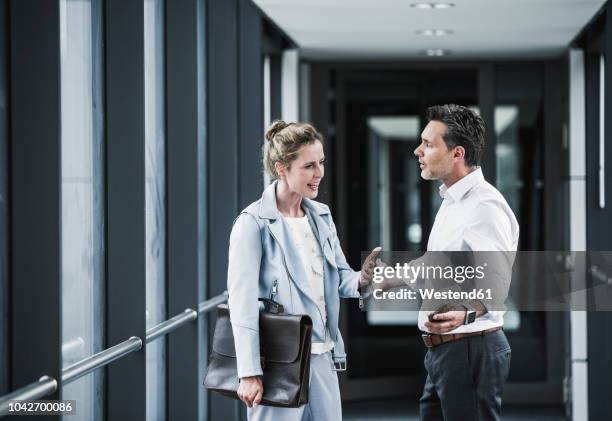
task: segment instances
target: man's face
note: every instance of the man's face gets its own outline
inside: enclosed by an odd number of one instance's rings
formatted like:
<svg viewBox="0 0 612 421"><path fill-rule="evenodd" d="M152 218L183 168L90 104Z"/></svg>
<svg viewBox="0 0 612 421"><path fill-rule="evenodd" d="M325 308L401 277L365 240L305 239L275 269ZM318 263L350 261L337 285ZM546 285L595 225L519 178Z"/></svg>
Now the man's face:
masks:
<svg viewBox="0 0 612 421"><path fill-rule="evenodd" d="M422 178L428 180L443 180L452 172L454 151L448 150L447 146L442 137L447 128L446 123L431 120L427 125L421 134L421 144L415 149L414 153L418 159L420 165Z"/></svg>

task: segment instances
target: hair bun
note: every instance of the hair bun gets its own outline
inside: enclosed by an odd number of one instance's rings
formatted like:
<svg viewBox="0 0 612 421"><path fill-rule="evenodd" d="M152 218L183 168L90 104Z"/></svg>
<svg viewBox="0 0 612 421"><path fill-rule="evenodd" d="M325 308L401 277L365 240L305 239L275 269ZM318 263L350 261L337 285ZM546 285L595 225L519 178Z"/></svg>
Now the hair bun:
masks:
<svg viewBox="0 0 612 421"><path fill-rule="evenodd" d="M265 134L265 138L269 141L272 141L275 135L288 126L290 124L288 124L282 120L274 120L267 130Z"/></svg>

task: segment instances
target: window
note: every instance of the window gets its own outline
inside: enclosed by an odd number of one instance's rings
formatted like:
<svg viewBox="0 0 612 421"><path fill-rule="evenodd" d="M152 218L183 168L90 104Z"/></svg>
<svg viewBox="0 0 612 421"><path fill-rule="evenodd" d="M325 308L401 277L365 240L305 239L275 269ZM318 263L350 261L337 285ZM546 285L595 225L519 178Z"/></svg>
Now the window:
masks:
<svg viewBox="0 0 612 421"><path fill-rule="evenodd" d="M64 368L103 349L104 257L104 167L102 110L101 19L101 0L60 0L61 98L61 115L62 265L62 355ZM62 398L78 400L79 407L76 415L65 418L71 420L102 420L103 371L99 370L64 387Z"/></svg>
<svg viewBox="0 0 612 421"><path fill-rule="evenodd" d="M146 218L146 328L150 328L166 320L166 302L165 298L166 270L165 168L164 57L164 33L163 0L146 0L144 4L144 50L145 72L145 188ZM162 338L147 345L146 356L146 381L147 420L164 420L166 411L166 378L165 371L166 339Z"/></svg>

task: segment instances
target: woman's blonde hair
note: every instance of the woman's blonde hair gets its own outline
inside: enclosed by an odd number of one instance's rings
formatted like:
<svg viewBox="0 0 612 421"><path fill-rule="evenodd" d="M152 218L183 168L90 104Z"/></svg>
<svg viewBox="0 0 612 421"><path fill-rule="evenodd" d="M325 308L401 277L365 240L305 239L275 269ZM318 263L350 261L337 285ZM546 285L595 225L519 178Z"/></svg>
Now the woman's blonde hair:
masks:
<svg viewBox="0 0 612 421"><path fill-rule="evenodd" d="M289 169L291 164L297 157L301 147L313 143L318 140L323 144L323 137L312 125L305 123L287 123L281 120L275 120L268 128L265 135L266 141L263 146L263 163L264 167L273 179L278 179L279 176L275 168L275 163L278 162Z"/></svg>

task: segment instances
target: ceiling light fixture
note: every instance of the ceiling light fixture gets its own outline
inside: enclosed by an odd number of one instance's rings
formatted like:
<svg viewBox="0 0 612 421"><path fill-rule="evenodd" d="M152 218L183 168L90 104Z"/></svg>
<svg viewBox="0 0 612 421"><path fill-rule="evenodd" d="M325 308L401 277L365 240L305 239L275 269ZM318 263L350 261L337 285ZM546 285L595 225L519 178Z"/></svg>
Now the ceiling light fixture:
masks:
<svg viewBox="0 0 612 421"><path fill-rule="evenodd" d="M429 36L442 36L454 34L452 30L436 29L424 29L422 30L418 30L414 32L418 35Z"/></svg>
<svg viewBox="0 0 612 421"><path fill-rule="evenodd" d="M438 49L428 49L421 52L424 54L430 57L438 57L445 56L450 54L450 50Z"/></svg>
<svg viewBox="0 0 612 421"><path fill-rule="evenodd" d="M444 9L451 8L455 6L455 4L451 3L430 3L420 2L418 3L413 3L410 5L412 8L423 9Z"/></svg>

